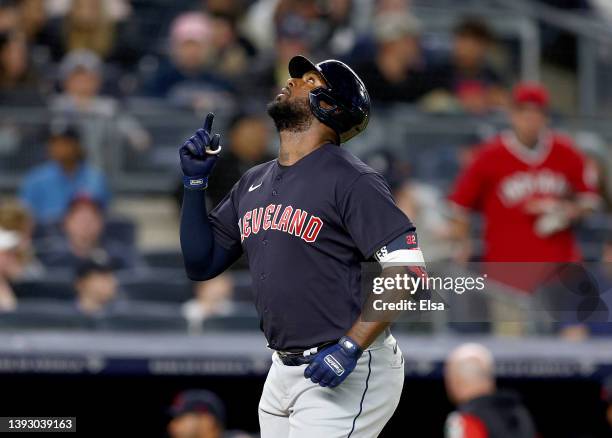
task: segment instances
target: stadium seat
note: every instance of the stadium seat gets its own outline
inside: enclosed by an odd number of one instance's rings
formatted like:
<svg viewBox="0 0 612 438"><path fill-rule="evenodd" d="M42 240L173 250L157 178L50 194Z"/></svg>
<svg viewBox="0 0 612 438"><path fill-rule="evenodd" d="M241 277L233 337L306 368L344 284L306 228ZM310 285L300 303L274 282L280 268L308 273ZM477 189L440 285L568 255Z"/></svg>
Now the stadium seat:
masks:
<svg viewBox="0 0 612 438"><path fill-rule="evenodd" d="M132 220L126 218L116 217L107 219L104 232L104 239L121 242L125 245L131 247L135 245L136 241L136 229Z"/></svg>
<svg viewBox="0 0 612 438"><path fill-rule="evenodd" d="M78 313L76 309L73 305L61 301L47 300L24 300L19 302L17 310L13 312L0 313L0 329L37 330L48 330L52 329L61 330L90 330L96 328L96 322L94 319Z"/></svg>
<svg viewBox="0 0 612 438"><path fill-rule="evenodd" d="M75 299L76 293L69 279L63 276L56 278L52 276L47 276L44 281L39 280L25 281L19 282L14 285L15 294L20 301L24 299L46 299L71 301Z"/></svg>
<svg viewBox="0 0 612 438"><path fill-rule="evenodd" d="M103 330L113 331L146 332L179 331L186 331L187 324L180 312L180 306L167 304L163 305L132 301L128 307L104 317L100 322L99 328Z"/></svg>
<svg viewBox="0 0 612 438"><path fill-rule="evenodd" d="M253 306L245 304L246 305L239 305L235 313L227 316L216 316L204 320L202 326L202 331L205 333L209 331L234 331L255 330L259 330L259 318Z"/></svg>
<svg viewBox="0 0 612 438"><path fill-rule="evenodd" d="M193 283L186 278L183 270L175 270L169 269L165 270L158 269L154 269L139 273L126 272L118 274L121 287L126 296L131 300L174 303L184 302L193 297Z"/></svg>
<svg viewBox="0 0 612 438"><path fill-rule="evenodd" d="M165 268L182 269L184 268L184 264L181 252L170 250L157 250L155 251L149 251L143 254L146 263L148 267L155 268Z"/></svg>

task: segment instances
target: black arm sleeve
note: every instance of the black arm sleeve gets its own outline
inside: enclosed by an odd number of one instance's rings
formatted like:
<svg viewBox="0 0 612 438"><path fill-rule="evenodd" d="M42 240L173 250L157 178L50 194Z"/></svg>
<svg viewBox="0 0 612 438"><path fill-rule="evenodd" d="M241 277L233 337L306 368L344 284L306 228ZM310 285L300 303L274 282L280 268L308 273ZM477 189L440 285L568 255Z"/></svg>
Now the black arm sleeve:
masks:
<svg viewBox="0 0 612 438"><path fill-rule="evenodd" d="M184 190L184 195L180 226L180 238L185 267L187 275L191 280L198 281L207 280L216 276L223 272L241 256L241 249L239 245L227 249L217 243L206 209L205 194L203 190Z"/></svg>

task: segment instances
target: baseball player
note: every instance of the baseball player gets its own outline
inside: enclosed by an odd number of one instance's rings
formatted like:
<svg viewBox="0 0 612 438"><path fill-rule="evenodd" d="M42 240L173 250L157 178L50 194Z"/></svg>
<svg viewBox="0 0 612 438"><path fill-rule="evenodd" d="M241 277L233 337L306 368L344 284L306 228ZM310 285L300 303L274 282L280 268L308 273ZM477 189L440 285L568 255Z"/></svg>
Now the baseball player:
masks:
<svg viewBox="0 0 612 438"><path fill-rule="evenodd" d="M445 364L444 377L446 389L450 400L457 405L457 409L448 416L445 426L445 438L534 438L538 436L531 416L517 394L507 390L497 390L494 371L494 362L491 352L481 344L467 343L456 347L449 355Z"/></svg>
<svg viewBox="0 0 612 438"><path fill-rule="evenodd" d="M388 328L388 323L362 321L362 307L360 262L372 260L422 266L423 257L418 247L414 226L396 206L383 178L340 146L366 128L370 111L370 98L360 78L344 63L329 59L316 65L300 55L290 59L288 83L268 106L268 113L275 123L280 136L279 158L249 169L210 214L206 212L204 189L220 148L220 134L211 134L213 115L209 114L202 128L179 149L185 189L181 223L181 244L188 276L194 280L207 280L224 271L245 251L253 281L254 300L268 345L275 352L259 405L259 418L262 438L304 438L377 437L392 415L400 399L404 377L402 354Z"/></svg>

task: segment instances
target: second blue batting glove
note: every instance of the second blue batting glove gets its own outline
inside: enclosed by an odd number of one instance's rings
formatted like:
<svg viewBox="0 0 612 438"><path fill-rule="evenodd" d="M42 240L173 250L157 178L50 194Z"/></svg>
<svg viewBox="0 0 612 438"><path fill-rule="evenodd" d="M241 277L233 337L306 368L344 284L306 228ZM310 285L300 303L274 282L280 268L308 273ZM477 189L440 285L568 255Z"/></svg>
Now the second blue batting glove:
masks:
<svg viewBox="0 0 612 438"><path fill-rule="evenodd" d="M212 125L215 114L209 113L204 123L203 128L197 130L195 134L184 143L179 150L184 186L188 189L205 189L208 184L208 178L212 170L217 159L217 154L221 151L220 140L220 134L211 135Z"/></svg>
<svg viewBox="0 0 612 438"><path fill-rule="evenodd" d="M358 360L363 351L355 341L347 336L343 336L338 343L324 349L317 353L304 372L305 378L309 378L313 383L317 383L323 387L335 387L342 383L355 368Z"/></svg>

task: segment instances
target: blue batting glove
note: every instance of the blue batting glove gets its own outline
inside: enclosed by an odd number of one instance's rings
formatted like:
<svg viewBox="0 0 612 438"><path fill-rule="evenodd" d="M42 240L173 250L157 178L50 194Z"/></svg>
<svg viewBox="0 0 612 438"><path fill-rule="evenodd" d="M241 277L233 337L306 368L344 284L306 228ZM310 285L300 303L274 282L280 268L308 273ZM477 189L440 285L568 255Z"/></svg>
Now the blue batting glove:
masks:
<svg viewBox="0 0 612 438"><path fill-rule="evenodd" d="M184 186L188 189L205 189L208 185L208 178L212 170L217 159L217 154L221 151L220 140L220 134L215 134L211 136L212 125L214 117L214 113L209 113L206 118L204 123L203 128L197 130L195 134L184 143L179 150Z"/></svg>
<svg viewBox="0 0 612 438"><path fill-rule="evenodd" d="M304 372L305 378L309 378L313 383L317 383L323 387L335 387L342 383L355 368L358 360L363 351L355 341L347 336L343 336L337 344L328 347L317 353Z"/></svg>

